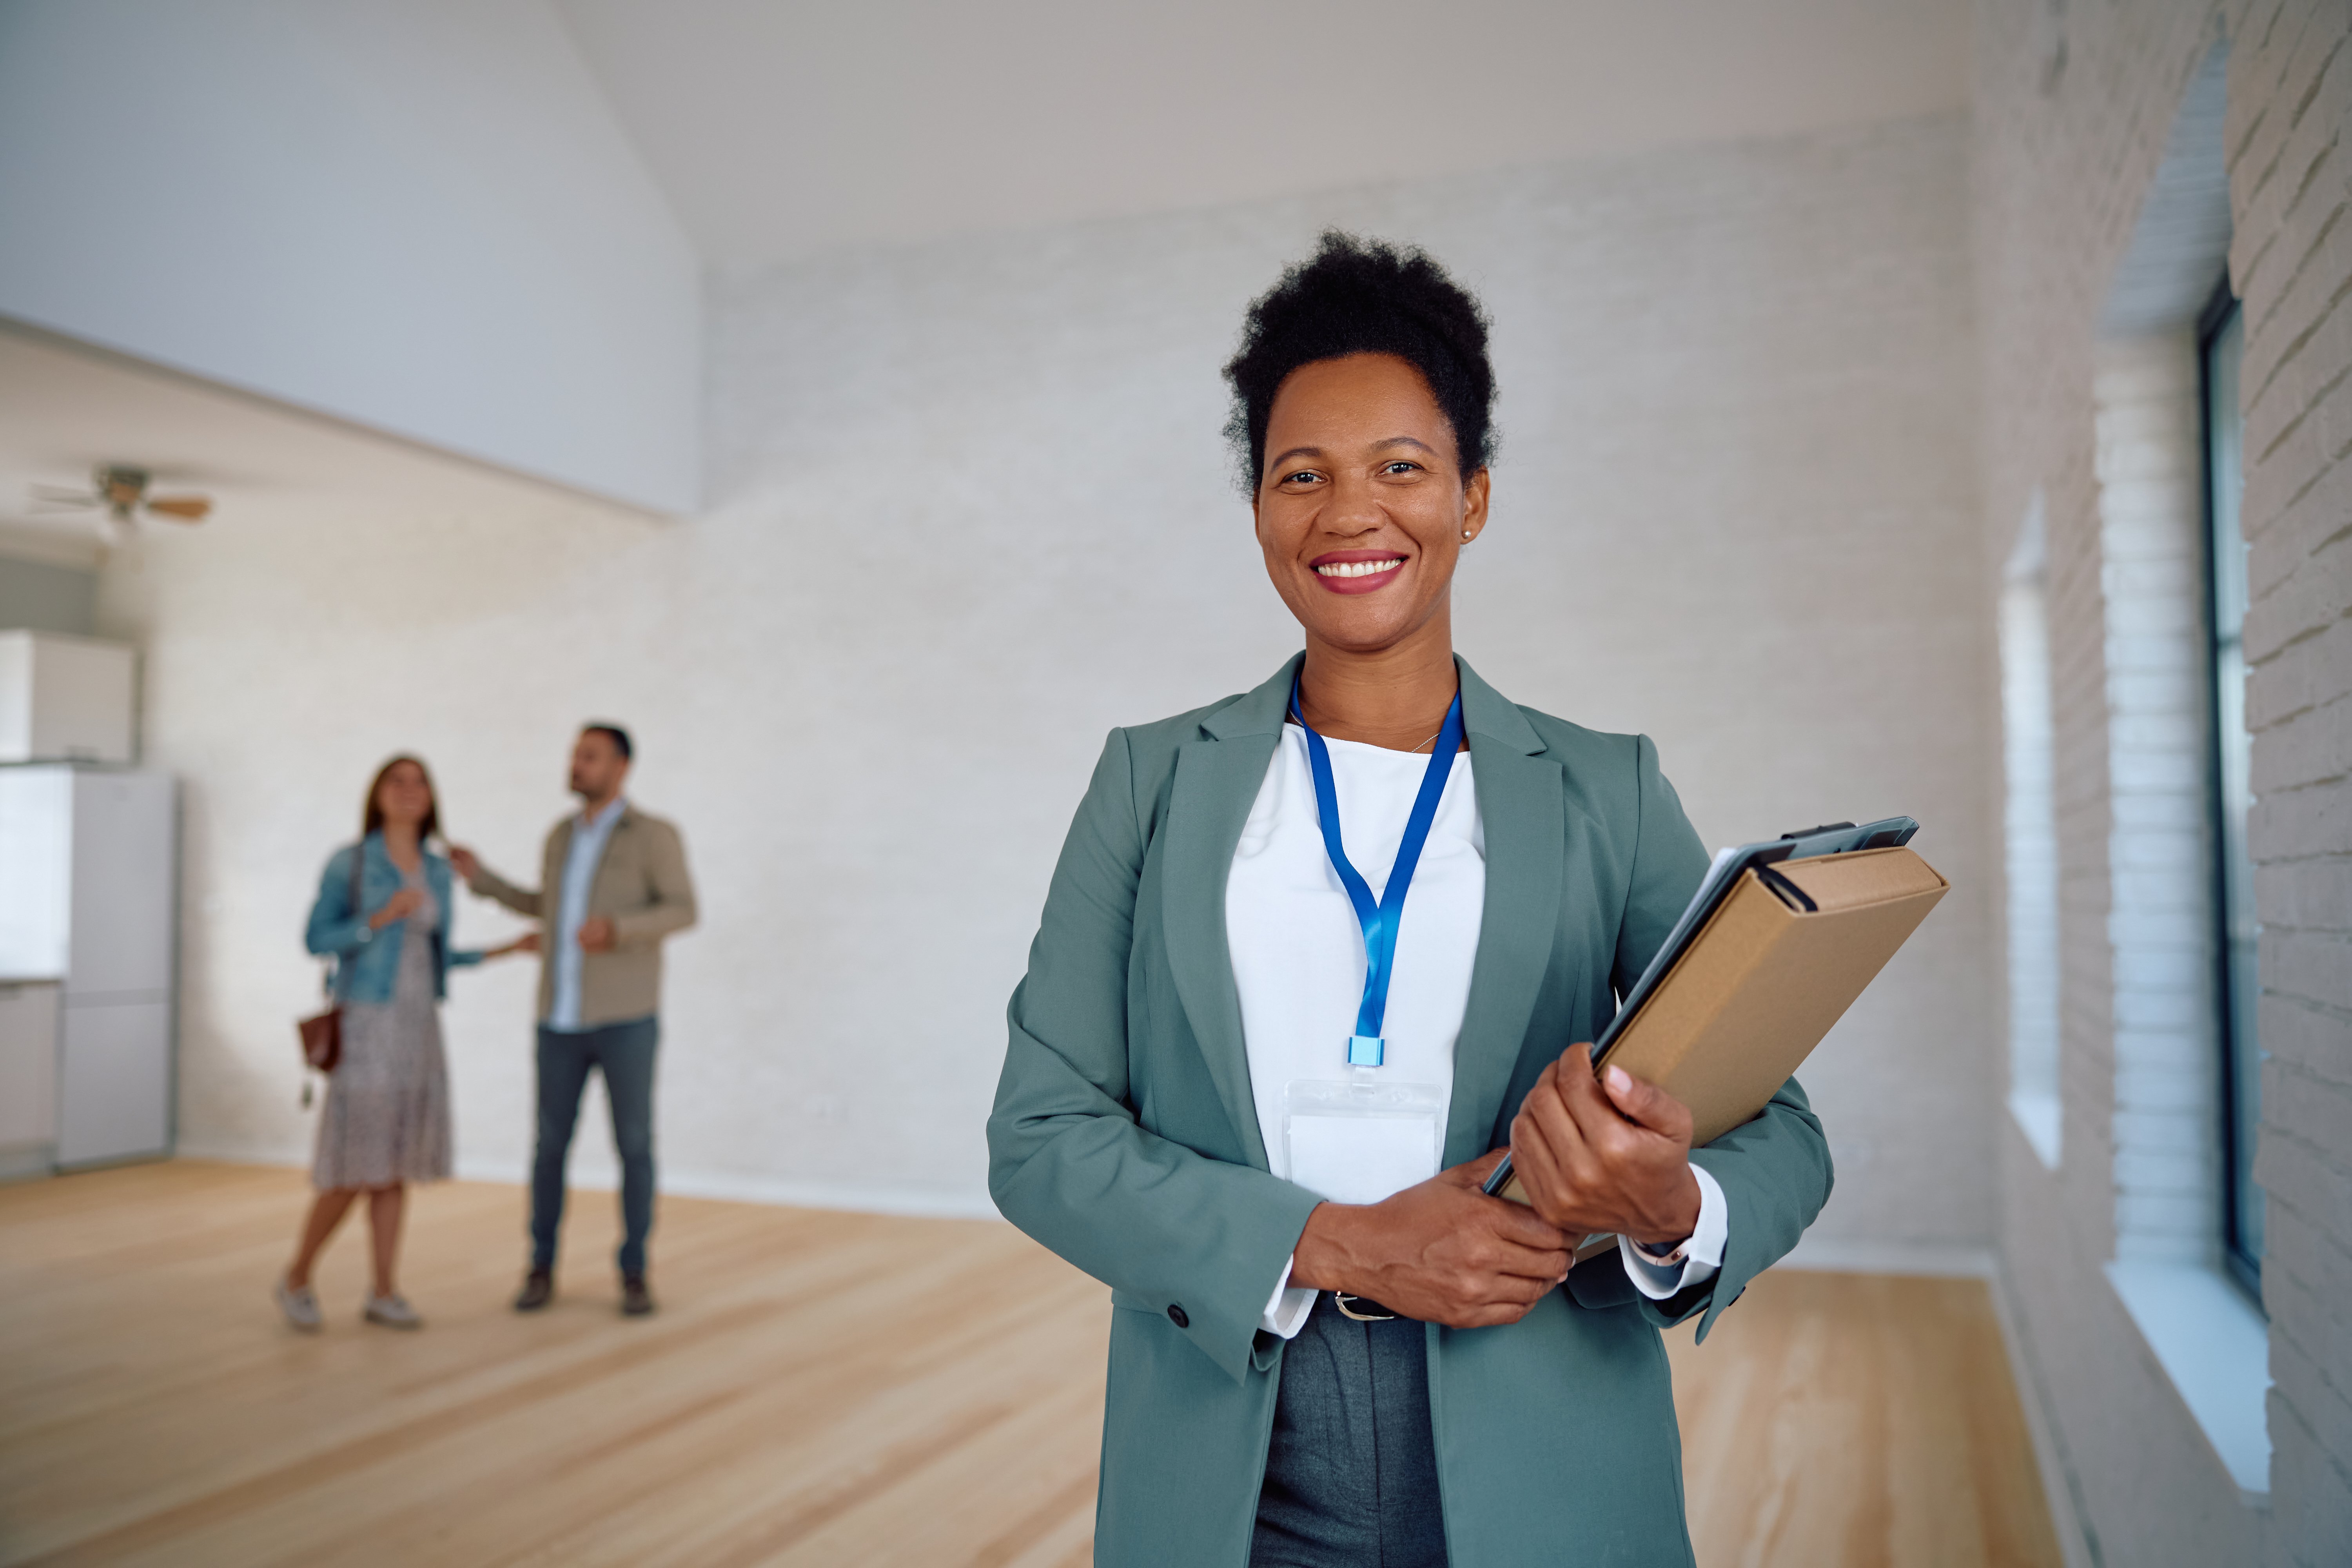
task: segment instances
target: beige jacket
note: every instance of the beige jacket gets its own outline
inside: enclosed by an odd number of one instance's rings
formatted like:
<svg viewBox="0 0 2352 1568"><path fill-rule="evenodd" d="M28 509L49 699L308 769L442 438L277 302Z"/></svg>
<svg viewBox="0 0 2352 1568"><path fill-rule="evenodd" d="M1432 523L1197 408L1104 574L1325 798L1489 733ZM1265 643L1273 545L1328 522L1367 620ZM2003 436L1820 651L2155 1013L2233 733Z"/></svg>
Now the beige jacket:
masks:
<svg viewBox="0 0 2352 1568"><path fill-rule="evenodd" d="M698 911L680 837L675 826L625 803L593 877L586 913L613 920L616 946L610 952L584 953L581 975L581 1024L589 1027L653 1016L659 1005L662 938L693 925ZM545 841L540 889L519 889L484 868L469 888L542 923L542 958L538 1014L543 1019L551 1012L554 996L553 927L560 911L562 881L575 816L567 816L555 826Z"/></svg>

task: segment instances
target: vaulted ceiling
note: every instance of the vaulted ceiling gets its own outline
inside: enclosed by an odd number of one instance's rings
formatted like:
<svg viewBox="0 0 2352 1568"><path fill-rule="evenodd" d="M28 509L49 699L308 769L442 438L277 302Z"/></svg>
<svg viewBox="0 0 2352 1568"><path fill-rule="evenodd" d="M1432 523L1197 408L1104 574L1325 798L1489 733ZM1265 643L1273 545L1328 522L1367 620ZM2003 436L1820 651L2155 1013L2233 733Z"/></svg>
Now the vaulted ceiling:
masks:
<svg viewBox="0 0 2352 1568"><path fill-rule="evenodd" d="M1763 136L1957 110L1965 104L1971 60L1969 0L1034 0L982 5L887 0L847 5L778 0L558 0L560 9L678 216L709 260L754 263L860 242L916 240L1655 147Z"/></svg>
<svg viewBox="0 0 2352 1568"><path fill-rule="evenodd" d="M1767 136L1962 110L1969 86L1971 41L1969 0L1019 0L975 6L936 0L541 0L536 31L505 13L421 8L416 49L450 53L447 30L487 29L451 68L509 116L539 116L541 139L576 139L577 124L549 116L551 51L600 119L607 102L622 131L589 151L622 164L658 221L663 198L705 262L766 263L848 246L911 242L1647 149ZM219 494L226 521L242 507L352 496L396 505L533 505L531 486L380 432L416 429L365 409L97 331L80 335L288 401L275 403L0 322L0 533L86 552L96 538L85 518L28 514L29 485L81 483L96 461L140 461L165 483ZM448 119L444 79L404 56L345 94L372 113L406 90ZM370 253L395 292L464 284L466 272ZM100 246L110 267L189 268L187 233L169 247ZM234 255L251 190L194 192ZM513 197L530 211L578 194L579 170L559 170ZM402 190L438 190L433 172L401 166ZM281 181L303 215L317 209L298 181ZM227 29L211 42L233 54L253 42ZM261 112L227 95L222 122ZM236 301L208 294L205 308L226 321ZM501 457L487 437L455 448ZM482 258L511 268L511 255L484 244ZM394 10L352 8L387 27ZM497 43L541 51L520 63Z"/></svg>

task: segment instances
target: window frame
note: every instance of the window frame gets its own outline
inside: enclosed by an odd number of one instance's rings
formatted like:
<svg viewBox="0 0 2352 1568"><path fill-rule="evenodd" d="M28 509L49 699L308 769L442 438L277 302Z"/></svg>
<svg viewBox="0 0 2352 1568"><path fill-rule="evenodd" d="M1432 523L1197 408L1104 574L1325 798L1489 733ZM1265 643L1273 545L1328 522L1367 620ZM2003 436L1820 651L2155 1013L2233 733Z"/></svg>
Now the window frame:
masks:
<svg viewBox="0 0 2352 1568"><path fill-rule="evenodd" d="M2231 846L2242 835L2231 831L2224 756L2231 711L2222 691L2221 564L2218 555L2220 515L2215 444L2213 355L2217 342L2234 321L2242 321L2242 305L2224 273L2196 321L2204 582L2203 655L2208 685L2208 793L2210 841L2214 1004L2217 1051L2221 1204L2220 1252L2226 1273L2260 1305L2262 1299L2262 1253L2246 1234L2244 1212L2250 1188L2255 1203L2263 1196L2252 1176L2251 1139L2241 1135L2242 1052L2253 1051L2255 1072L2260 1063L2259 1028L2248 1039L2240 1026L2241 1001L2232 956L2231 918L2233 906Z"/></svg>

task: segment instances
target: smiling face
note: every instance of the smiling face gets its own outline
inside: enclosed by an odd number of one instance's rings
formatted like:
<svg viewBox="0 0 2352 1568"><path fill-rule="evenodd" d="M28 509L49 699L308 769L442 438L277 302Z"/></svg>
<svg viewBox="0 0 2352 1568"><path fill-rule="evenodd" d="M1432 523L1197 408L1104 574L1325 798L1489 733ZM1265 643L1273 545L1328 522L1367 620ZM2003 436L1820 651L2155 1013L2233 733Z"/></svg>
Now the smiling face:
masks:
<svg viewBox="0 0 2352 1568"><path fill-rule="evenodd" d="M424 822L434 808L432 787L422 767L415 762L404 760L394 763L384 772L376 787L373 804L383 822L412 828Z"/></svg>
<svg viewBox="0 0 2352 1568"><path fill-rule="evenodd" d="M1351 653L1378 653L1422 633L1446 635L1450 584L1461 547L1486 521L1489 478L1485 469L1462 474L1454 430L1417 368L1393 354L1360 353L1303 365L1284 380L1269 411L1263 476L1254 501L1257 534L1272 582L1310 638Z"/></svg>

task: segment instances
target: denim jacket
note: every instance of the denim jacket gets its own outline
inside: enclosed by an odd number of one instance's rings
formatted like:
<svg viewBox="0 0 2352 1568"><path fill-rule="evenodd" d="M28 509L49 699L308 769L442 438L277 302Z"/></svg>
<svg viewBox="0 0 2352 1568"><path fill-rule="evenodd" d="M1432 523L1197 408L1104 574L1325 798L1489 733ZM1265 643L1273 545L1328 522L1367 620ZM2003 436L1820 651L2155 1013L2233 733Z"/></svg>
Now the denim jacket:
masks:
<svg viewBox="0 0 2352 1568"><path fill-rule="evenodd" d="M383 1004L392 998L407 921L394 921L377 931L369 929L366 915L383 907L403 886L402 874L391 860L380 833L372 833L359 845L341 847L328 860L308 923L305 940L309 952L336 959L334 994L339 1001ZM439 922L431 934L436 998L446 996L446 972L449 966L478 963L484 955L477 950L451 950L447 941L453 904L451 868L447 860L428 851L423 854L425 880L440 910ZM352 856L362 852L358 908L352 903Z"/></svg>

